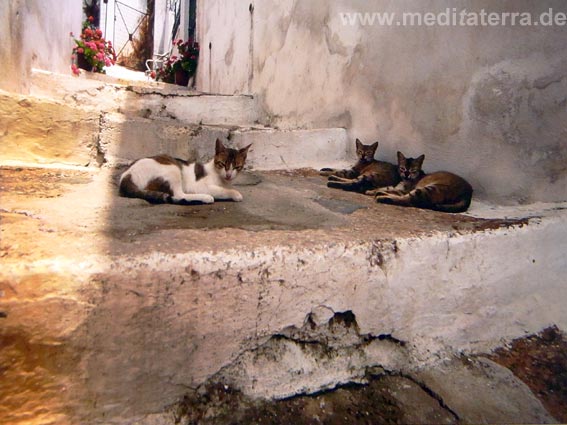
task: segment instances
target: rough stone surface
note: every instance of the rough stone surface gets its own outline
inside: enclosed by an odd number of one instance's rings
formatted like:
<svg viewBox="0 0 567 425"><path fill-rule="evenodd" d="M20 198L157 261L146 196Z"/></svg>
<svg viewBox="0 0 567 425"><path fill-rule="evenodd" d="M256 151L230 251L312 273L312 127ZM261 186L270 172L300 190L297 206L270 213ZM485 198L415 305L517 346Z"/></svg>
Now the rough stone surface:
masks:
<svg viewBox="0 0 567 425"><path fill-rule="evenodd" d="M116 174L110 170L1 169L2 208L0 290L1 332L4 343L0 358L9 382L14 382L3 404L6 420L16 424L36 417L56 422L97 421L105 423L160 411L186 393L215 377L229 379L249 395L270 398L326 388L363 377L362 370L382 366L391 370L433 367L446 355L459 351L484 352L525 332L536 332L551 323L567 329L562 300L567 299L564 286L567 218L562 204L541 206L515 220L510 212L491 211L495 220L380 205L362 195L328 189L317 173L264 172L244 176L238 187L245 197L243 203L217 203L207 206L151 206L143 201L116 197ZM288 370L299 371L295 380L276 382L261 374L274 368L273 358L282 360ZM345 213L343 208L327 209L321 199L361 207ZM353 316L357 326L332 328L333 319ZM482 214L482 205L473 203L471 214ZM256 354L262 361L250 363ZM254 384L245 377L260 378Z"/></svg>
<svg viewBox="0 0 567 425"><path fill-rule="evenodd" d="M193 161L198 160L203 162L211 159L214 152L214 142L219 137L227 146L240 147L252 144L247 160L247 167L261 170L267 170L295 167L313 166L322 168L330 165L334 167L349 166L348 146L352 144L347 138L346 131L342 129L331 129L280 131L273 129L181 124L176 120L133 117L115 113L102 114L99 151L104 161L111 165L125 164L142 157L152 156L159 152Z"/></svg>
<svg viewBox="0 0 567 425"><path fill-rule="evenodd" d="M33 97L16 95L11 93L0 91L0 114L3 118L0 122L0 160L24 161L34 163L54 163L74 165L87 165L95 162L96 154L97 136L99 132L99 118L98 114L68 106L67 104Z"/></svg>
<svg viewBox="0 0 567 425"><path fill-rule="evenodd" d="M417 378L440 397L465 423L485 424L506 423L520 423L531 424L558 423L546 410L525 384L516 377L510 371L487 359L465 359L465 368L462 360L455 360L439 364L434 368L416 373Z"/></svg>
<svg viewBox="0 0 567 425"><path fill-rule="evenodd" d="M125 86L98 78L83 78L76 82L71 77L61 76L54 78L52 88L46 85L54 75L36 72L36 78L46 86L36 92L47 94L51 90L58 93L59 100L38 96L21 96L5 92L0 94L0 110L5 111L1 129L0 163L11 164L20 162L35 163L53 163L79 165L119 165L129 163L142 157L165 154L190 160L209 161L213 156L215 139L220 138L225 144L237 147L254 144L248 155L247 166L262 170L311 166L347 167L350 162L349 148L351 144L344 129L327 129L284 131L257 126L243 127L234 124L250 122L249 118L241 119L234 114L248 114L252 104L245 106L240 103L251 101L249 97L235 100L227 96L204 96L159 84L157 88L131 87L128 91ZM182 120L171 112L182 109L192 110L190 114L181 111ZM223 124L232 120L233 125L201 125L207 121ZM202 119L215 114L226 118ZM76 91L71 91L70 83L77 85ZM160 90L162 94L155 94L154 90Z"/></svg>
<svg viewBox="0 0 567 425"><path fill-rule="evenodd" d="M33 70L31 95L54 98L76 107L93 109L98 111L123 114L129 117L164 118L172 119L181 124L191 124L249 126L264 122L260 107L254 97L249 95L235 96L215 95L193 91L170 84L151 82L129 81L86 73L78 77Z"/></svg>
<svg viewBox="0 0 567 425"><path fill-rule="evenodd" d="M309 315L302 328L298 329L293 326L282 331L254 349L244 352L229 366L225 368L213 379L237 388L252 398L286 398L299 393L311 394L343 384L366 381L367 368L377 365L387 370L400 371L409 363L408 354L401 343L384 336L360 335L354 315L350 311L335 314L325 323L318 327ZM301 389L296 388L299 380L301 384Z"/></svg>
<svg viewBox="0 0 567 425"><path fill-rule="evenodd" d="M538 334L516 339L510 343L494 351L489 357L493 361L509 369L528 386L538 397L549 412L562 423L567 422L567 336L556 327L548 327Z"/></svg>
<svg viewBox="0 0 567 425"><path fill-rule="evenodd" d="M250 155L251 165L260 170L281 169L293 169L306 167L319 168L343 162L349 158L349 147L355 143L349 141L346 130L333 128L327 129L299 130L278 131L273 129L234 131L231 135L231 139L238 145L254 144Z"/></svg>

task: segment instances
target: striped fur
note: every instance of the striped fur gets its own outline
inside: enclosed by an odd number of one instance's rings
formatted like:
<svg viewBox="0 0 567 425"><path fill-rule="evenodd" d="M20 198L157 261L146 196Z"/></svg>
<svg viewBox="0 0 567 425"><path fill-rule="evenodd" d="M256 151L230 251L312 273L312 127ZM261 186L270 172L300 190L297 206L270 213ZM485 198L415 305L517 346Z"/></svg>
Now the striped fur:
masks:
<svg viewBox="0 0 567 425"><path fill-rule="evenodd" d="M378 146L378 141L371 145L365 145L358 139L356 139L356 149L358 160L356 164L350 169L341 170L326 168L320 169L320 174L328 177L327 187L363 193L373 189L396 185L400 180L396 167L392 164L374 159L375 154Z"/></svg>
<svg viewBox="0 0 567 425"><path fill-rule="evenodd" d="M398 151L398 167L402 182L396 188L383 190L373 191L377 202L402 206L407 206L451 213L457 213L466 211L471 203L473 188L464 178L449 172L443 171L426 174L421 169L424 158L424 154L416 159L406 157Z"/></svg>

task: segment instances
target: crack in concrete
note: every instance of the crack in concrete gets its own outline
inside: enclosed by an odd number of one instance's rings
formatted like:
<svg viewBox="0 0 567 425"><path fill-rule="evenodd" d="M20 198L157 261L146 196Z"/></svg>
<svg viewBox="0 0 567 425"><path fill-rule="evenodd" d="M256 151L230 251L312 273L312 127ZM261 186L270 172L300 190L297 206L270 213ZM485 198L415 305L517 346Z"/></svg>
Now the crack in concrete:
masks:
<svg viewBox="0 0 567 425"><path fill-rule="evenodd" d="M458 414L446 404L442 397L430 388L423 382L410 375L406 373L400 372L390 372L385 369L385 373L390 376L396 376L404 378L409 380L417 385L425 392L439 403L439 406L445 410L454 417L455 421L459 422L460 418Z"/></svg>
<svg viewBox="0 0 567 425"><path fill-rule="evenodd" d="M302 327L298 328L292 325L268 336L259 337L259 319L257 319L255 332L256 344L252 342L231 361L208 378L200 385L222 384L231 386L252 397L280 399L332 389L339 385L363 382L367 368L380 368L396 370L405 362L405 342L389 334L361 334L355 316L351 311L339 312L329 311L317 311L322 317L315 317L314 312L307 314ZM269 372L275 367L286 376L281 382ZM259 292L258 305L263 301L263 292ZM345 363L339 360L345 358L352 359ZM272 389L266 393L265 388L267 384ZM270 383L274 378L278 384Z"/></svg>
<svg viewBox="0 0 567 425"><path fill-rule="evenodd" d="M2 208L0 208L0 213L23 215L23 216L38 220L39 220L43 219L39 216L38 216L32 212L24 210L9 210Z"/></svg>
<svg viewBox="0 0 567 425"><path fill-rule="evenodd" d="M105 114L104 112L99 115L98 126L98 131L96 135L95 144L95 150L96 154L95 159L98 166L100 167L107 162L106 154L102 146L102 139L101 141L102 130L105 118Z"/></svg>
<svg viewBox="0 0 567 425"><path fill-rule="evenodd" d="M151 95L156 95L160 96L164 98L187 97L208 97L212 96L217 97L224 97L228 98L241 97L245 98L254 99L254 96L249 94L241 94L237 95L227 94L221 94L202 92L195 92L191 91L183 90L178 91L174 89L171 91L164 92L164 91L151 88L143 88L135 86L127 86L125 90L132 92L140 96Z"/></svg>

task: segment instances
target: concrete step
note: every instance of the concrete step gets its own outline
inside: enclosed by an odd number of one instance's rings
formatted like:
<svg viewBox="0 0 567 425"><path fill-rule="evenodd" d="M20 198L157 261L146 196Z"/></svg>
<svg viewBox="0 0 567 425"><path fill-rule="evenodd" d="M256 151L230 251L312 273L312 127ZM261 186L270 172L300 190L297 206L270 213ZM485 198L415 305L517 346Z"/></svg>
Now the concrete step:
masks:
<svg viewBox="0 0 567 425"><path fill-rule="evenodd" d="M178 119L163 117L142 117L135 114L101 111L88 107L78 107L62 100L54 100L48 97L24 96L0 91L0 110L3 118L0 124L0 163L7 164L16 162L39 163L53 163L82 166L107 164L111 166L128 163L139 158L163 153L191 160L208 161L213 156L215 139L219 138L229 145L238 146L253 144L247 162L248 167L259 169L285 169L306 167L345 166L350 162L348 150L350 143L345 129L277 130L259 126L215 125L188 124ZM106 90L110 87L105 82L100 88ZM221 106L217 107L219 112L228 110Z"/></svg>
<svg viewBox="0 0 567 425"><path fill-rule="evenodd" d="M239 95L229 96L195 92L175 85L152 82L126 81L99 74L84 73L79 76L56 74L40 70L32 70L30 94L34 96L45 97L60 101L71 107L90 108L97 111L122 113L128 116L139 116L147 118L170 118L185 124L231 125L248 126L264 123L264 115L256 99L250 95Z"/></svg>
<svg viewBox="0 0 567 425"><path fill-rule="evenodd" d="M0 114L2 118L0 122L0 161L5 164L15 161L42 164L54 163L72 165L96 165L100 120L100 112L82 108L78 108L61 101L45 98L26 96L0 91Z"/></svg>
<svg viewBox="0 0 567 425"><path fill-rule="evenodd" d="M257 172L241 176L236 187L245 196L242 203L222 202L204 206L152 206L142 201L117 197L116 172L108 168L93 170L2 168L1 173L2 206L0 212L2 224L0 283L0 335L4 338L0 358L11 393L4 404L6 421L16 423L37 414L47 423L129 423L125 418L157 412L204 383L219 381L240 389L252 397L278 398L314 392L350 382L363 382L369 369L410 375L452 355L482 353L513 339L554 324L567 330L567 287L563 279L567 273L567 204L542 204L516 209L473 204L469 215L441 213L375 204L370 197L326 188L324 179L315 173ZM501 416L509 423L549 421L544 411L532 410L534 417ZM481 218L486 210L493 218Z"/></svg>
<svg viewBox="0 0 567 425"><path fill-rule="evenodd" d="M302 168L306 167L319 168L326 166L347 166L349 141L346 129L279 130L262 127L192 126L180 124L174 120L161 120L130 117L120 114L104 114L101 120L100 141L100 149L109 165L128 163L138 158L163 153L191 160L208 161L213 157L215 140L219 138L230 146L241 147L252 144L247 161L247 167L261 170Z"/></svg>

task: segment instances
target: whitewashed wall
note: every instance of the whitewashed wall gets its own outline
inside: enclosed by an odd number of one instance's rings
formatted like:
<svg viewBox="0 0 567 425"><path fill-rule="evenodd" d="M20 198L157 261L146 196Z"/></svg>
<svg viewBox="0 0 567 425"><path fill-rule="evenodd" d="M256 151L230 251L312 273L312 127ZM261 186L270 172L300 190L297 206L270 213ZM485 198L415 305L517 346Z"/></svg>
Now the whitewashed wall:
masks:
<svg viewBox="0 0 567 425"><path fill-rule="evenodd" d="M567 119L567 26L558 27L471 27L414 27L343 25L340 12L439 12L449 7L445 0L376 0L371 2L359 0L262 0L252 1L202 0L198 11L202 45L212 44L211 52L204 49L199 71L198 89L226 94L251 92L261 99L274 124L283 128L346 127L353 139L358 137L367 142L380 141L378 156L393 161L398 149L413 157L425 152L426 170L447 169L458 172L473 182L477 194L511 202L549 201L567 198L567 130L565 126ZM528 0L458 0L450 3L451 7L472 11L531 12L534 17L552 8L557 12L567 12L567 4L561 0L532 1ZM250 3L254 3L254 13L249 12Z"/></svg>
<svg viewBox="0 0 567 425"><path fill-rule="evenodd" d="M252 26L253 22L249 8L250 3L246 1L222 0L199 0L197 6L197 27L201 46L201 51L197 79L198 89L206 92L228 94L251 93L252 73L251 62L253 49Z"/></svg>
<svg viewBox="0 0 567 425"><path fill-rule="evenodd" d="M28 78L31 68L37 68L62 73L70 73L71 53L74 43L69 33L79 34L81 29L82 9L82 2L74 0L5 0L0 2L0 63L2 67L2 76L0 80L0 89L24 93L28 91Z"/></svg>

